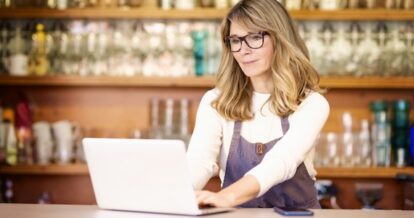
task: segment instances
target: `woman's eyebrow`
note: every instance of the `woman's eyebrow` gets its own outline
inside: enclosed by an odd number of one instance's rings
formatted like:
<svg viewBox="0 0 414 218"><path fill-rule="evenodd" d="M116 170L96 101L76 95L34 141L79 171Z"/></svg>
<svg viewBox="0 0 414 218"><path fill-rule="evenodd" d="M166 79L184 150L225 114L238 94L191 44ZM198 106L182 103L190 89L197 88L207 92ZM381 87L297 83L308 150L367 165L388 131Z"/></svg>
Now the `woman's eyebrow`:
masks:
<svg viewBox="0 0 414 218"><path fill-rule="evenodd" d="M235 34L230 34L229 37L235 36L240 37L241 37L254 33L259 33L257 32L246 32L248 33L242 36Z"/></svg>

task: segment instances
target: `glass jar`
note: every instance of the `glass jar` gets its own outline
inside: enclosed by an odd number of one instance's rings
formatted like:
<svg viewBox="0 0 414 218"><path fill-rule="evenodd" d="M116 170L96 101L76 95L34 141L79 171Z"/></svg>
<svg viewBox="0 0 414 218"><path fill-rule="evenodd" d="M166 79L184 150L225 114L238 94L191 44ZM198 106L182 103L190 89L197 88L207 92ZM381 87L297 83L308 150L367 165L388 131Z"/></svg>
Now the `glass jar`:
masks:
<svg viewBox="0 0 414 218"><path fill-rule="evenodd" d="M358 70L356 73L357 76L362 75L366 75L371 76L375 74L377 70L378 63L381 53L378 43L375 39L376 35L372 30L370 26L365 26L363 36L361 41L356 49L356 52L360 58L359 57Z"/></svg>
<svg viewBox="0 0 414 218"><path fill-rule="evenodd" d="M389 167L391 158L391 143L390 139L391 131L387 113L388 109L387 102L380 100L376 100L378 101L371 102L370 106L373 118L372 119L372 128L371 130L373 154L373 165L376 166Z"/></svg>

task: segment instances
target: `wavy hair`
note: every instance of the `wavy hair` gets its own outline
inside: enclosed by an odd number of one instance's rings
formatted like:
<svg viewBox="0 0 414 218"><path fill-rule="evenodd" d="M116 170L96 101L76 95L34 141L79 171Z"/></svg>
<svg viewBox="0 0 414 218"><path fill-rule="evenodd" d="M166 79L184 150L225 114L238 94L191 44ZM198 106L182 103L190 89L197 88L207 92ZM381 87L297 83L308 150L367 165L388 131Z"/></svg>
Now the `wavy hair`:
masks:
<svg viewBox="0 0 414 218"><path fill-rule="evenodd" d="M234 58L224 38L229 35L231 23L236 23L249 30L256 31L266 31L269 35L274 48L270 69L273 86L269 99L272 112L281 117L287 116L294 112L310 91L315 91L320 92L319 83L319 76L317 72L310 63L307 49L304 42L297 32L295 24L286 10L277 0L240 0L228 13L221 25L221 31L223 51L216 79L216 87L219 91L217 98L212 102L212 106L217 110L219 114L228 120L248 120L253 118L252 108L251 107L252 103L253 87L248 77L244 75L242 70Z"/></svg>

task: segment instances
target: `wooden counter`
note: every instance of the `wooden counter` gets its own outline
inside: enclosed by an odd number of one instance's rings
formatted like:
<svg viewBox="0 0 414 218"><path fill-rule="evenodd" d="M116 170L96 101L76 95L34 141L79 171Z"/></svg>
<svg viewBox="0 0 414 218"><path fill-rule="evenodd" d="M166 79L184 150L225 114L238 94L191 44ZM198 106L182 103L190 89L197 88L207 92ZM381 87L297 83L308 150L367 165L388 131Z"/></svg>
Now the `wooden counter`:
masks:
<svg viewBox="0 0 414 218"><path fill-rule="evenodd" d="M20 204L0 204L0 217L15 218L66 218L70 217L89 218L139 218L143 217L147 218L156 217L160 218L165 217L184 217L188 218L190 216L165 215L133 212L117 211L101 210L96 206L85 206L63 205L42 205ZM414 217L414 211L384 210L314 210L314 218L351 218L386 218L390 217L401 218L410 218ZM285 217L276 213L271 209L238 209L231 212L213 215L212 217L219 218L261 218L265 217L280 218Z"/></svg>

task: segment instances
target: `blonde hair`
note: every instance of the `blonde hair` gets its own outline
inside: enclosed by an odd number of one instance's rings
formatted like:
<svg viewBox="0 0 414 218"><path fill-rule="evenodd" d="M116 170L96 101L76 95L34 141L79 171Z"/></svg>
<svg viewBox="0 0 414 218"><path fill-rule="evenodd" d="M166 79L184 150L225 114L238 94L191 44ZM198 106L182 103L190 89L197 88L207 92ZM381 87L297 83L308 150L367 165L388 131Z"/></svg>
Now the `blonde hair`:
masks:
<svg viewBox="0 0 414 218"><path fill-rule="evenodd" d="M220 115L229 120L248 120L253 118L253 114L251 110L253 88L248 77L243 72L234 58L224 39L229 35L231 23L236 23L250 30L267 32L274 46L274 54L270 65L271 76L274 86L269 99L272 112L281 117L287 116L294 112L310 91L320 91L318 74L310 63L307 49L304 42L300 37L293 21L284 7L275 0L240 0L228 13L221 25L221 31L223 51L219 68L216 80L216 88L220 91L216 99L212 102L212 106L217 110Z"/></svg>

